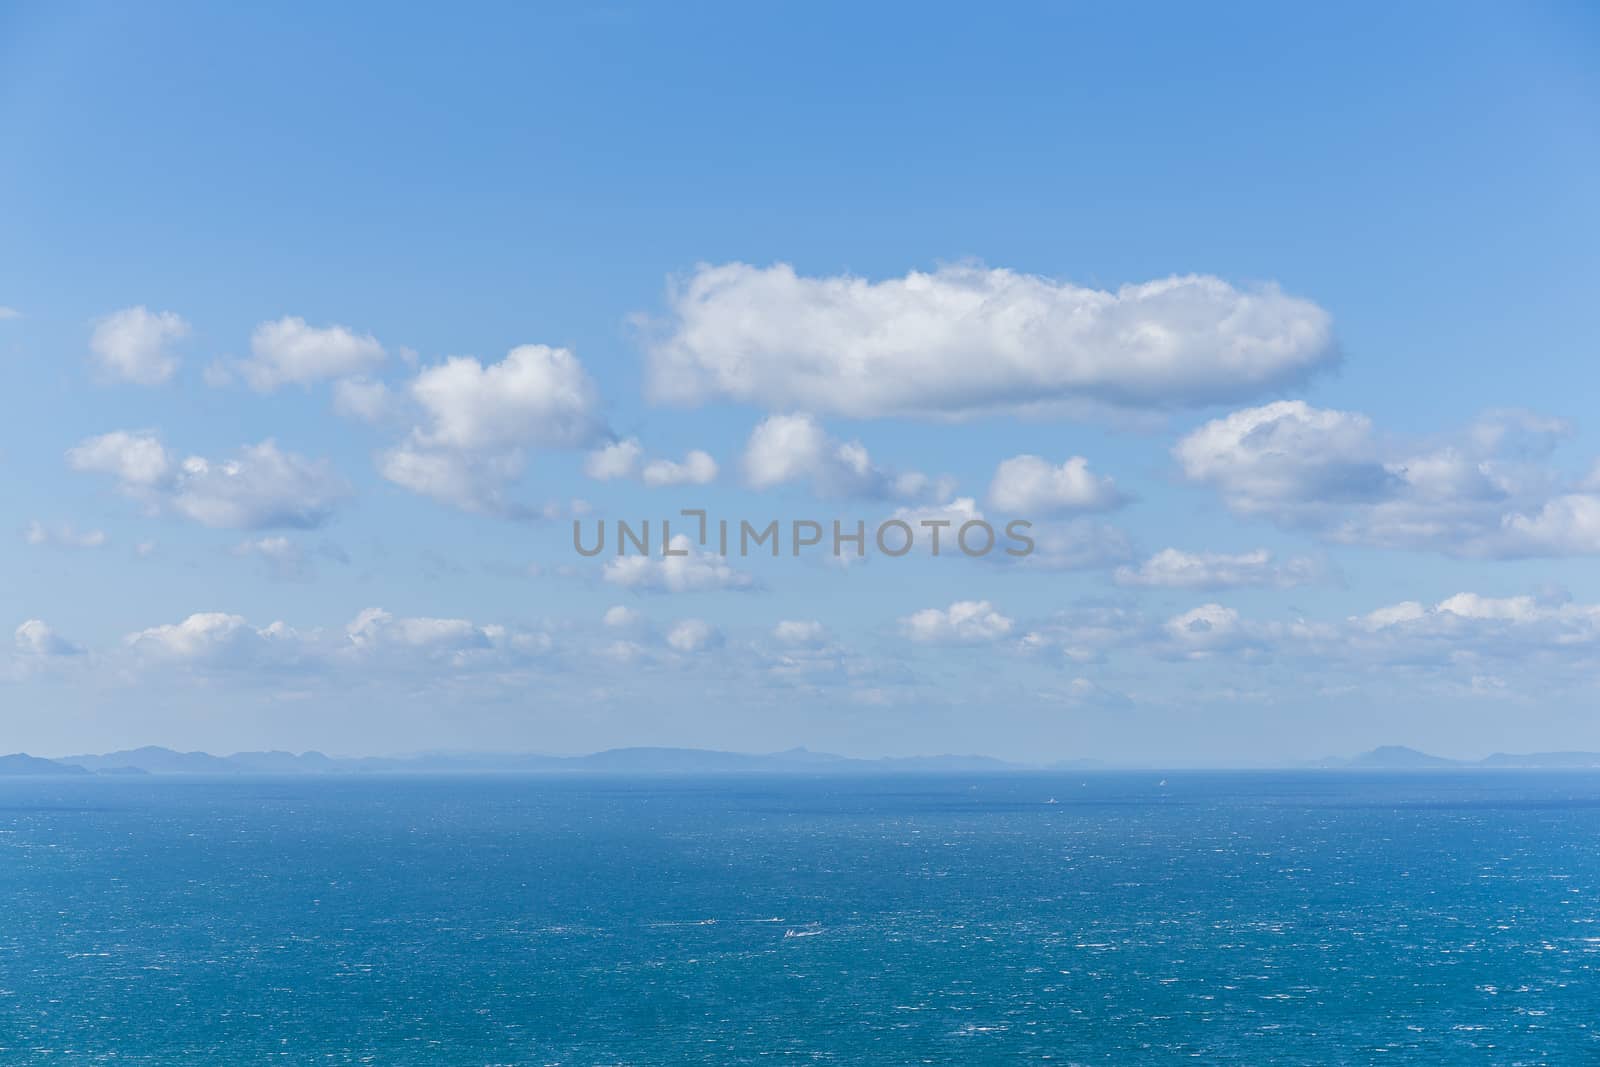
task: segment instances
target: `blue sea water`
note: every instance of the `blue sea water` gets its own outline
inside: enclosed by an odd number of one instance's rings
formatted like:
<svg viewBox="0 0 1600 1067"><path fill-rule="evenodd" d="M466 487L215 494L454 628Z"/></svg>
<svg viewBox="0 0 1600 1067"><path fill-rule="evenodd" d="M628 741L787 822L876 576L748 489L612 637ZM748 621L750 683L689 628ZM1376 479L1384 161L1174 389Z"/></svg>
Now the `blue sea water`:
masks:
<svg viewBox="0 0 1600 1067"><path fill-rule="evenodd" d="M964 777L615 779L579 778L10 780L0 783L0 1063L231 1064L1244 1064L1576 1064L1600 1061L1600 775L1502 773L1373 776L1339 773L1023 775Z"/></svg>

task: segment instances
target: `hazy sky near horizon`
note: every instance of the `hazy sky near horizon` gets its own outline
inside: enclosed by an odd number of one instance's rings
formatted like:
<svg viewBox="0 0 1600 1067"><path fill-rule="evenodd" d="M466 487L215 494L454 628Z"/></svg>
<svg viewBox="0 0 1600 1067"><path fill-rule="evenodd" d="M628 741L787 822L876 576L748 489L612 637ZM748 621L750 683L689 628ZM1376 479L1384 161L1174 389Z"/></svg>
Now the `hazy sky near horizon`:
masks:
<svg viewBox="0 0 1600 1067"><path fill-rule="evenodd" d="M496 6L449 11L370 5L0 5L0 464L6 519L0 526L0 749L49 755L143 744L386 753L445 748L576 752L630 744L1202 762L1298 759L1398 742L1449 755L1600 746L1600 367L1595 316L1600 240L1600 17L1586 4L1014 6ZM572 549L572 521L658 520L697 507L733 520L1031 519L1039 549L1025 560L918 552L839 565L822 557L586 559Z"/></svg>

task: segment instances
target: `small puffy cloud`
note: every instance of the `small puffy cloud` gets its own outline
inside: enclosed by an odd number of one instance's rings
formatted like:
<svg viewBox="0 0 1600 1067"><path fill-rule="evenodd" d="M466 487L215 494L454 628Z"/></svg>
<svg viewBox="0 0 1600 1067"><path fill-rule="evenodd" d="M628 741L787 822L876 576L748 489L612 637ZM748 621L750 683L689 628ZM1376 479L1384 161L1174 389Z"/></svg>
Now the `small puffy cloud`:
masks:
<svg viewBox="0 0 1600 1067"><path fill-rule="evenodd" d="M171 311L152 312L141 305L120 310L100 320L94 327L90 340L90 348L97 371L107 379L143 385L160 384L170 379L180 363L171 350L172 345L188 336L191 327L182 317Z"/></svg>
<svg viewBox="0 0 1600 1067"><path fill-rule="evenodd" d="M243 616L220 612L201 612L190 615L179 623L161 625L134 632L125 638L125 644L143 658L153 661L212 667L247 666L258 662L271 651L291 647L299 641L298 635L280 623L259 629L250 626Z"/></svg>
<svg viewBox="0 0 1600 1067"><path fill-rule="evenodd" d="M349 489L324 460L315 461L280 450L272 440L242 448L235 458L216 462L193 456L184 461L169 496L173 510L210 528L257 529L278 527L311 528L322 525L331 515L335 506L348 495Z"/></svg>
<svg viewBox="0 0 1600 1067"><path fill-rule="evenodd" d="M945 499L953 489L947 482L931 479L917 472L896 473L874 464L866 448L858 441L842 442L831 437L812 416L804 414L772 415L758 424L749 438L743 458L744 478L753 489L768 489L785 483L805 482L818 496L915 499Z"/></svg>
<svg viewBox="0 0 1600 1067"><path fill-rule="evenodd" d="M712 590L747 590L755 587L753 576L729 566L724 557L695 548L689 537L681 534L671 537L670 548L674 554L659 556L621 556L608 561L603 568L603 579L610 584L639 591L676 593Z"/></svg>
<svg viewBox="0 0 1600 1067"><path fill-rule="evenodd" d="M1355 413L1313 408L1301 401L1283 401L1233 413L1205 424L1179 441L1172 451L1186 479L1215 488L1235 513L1264 517L1289 528L1308 530L1337 543L1429 550L1462 557L1500 558L1600 554L1600 497L1563 482L1542 460L1568 430L1564 422L1517 411L1493 411L1448 440L1416 443L1378 434L1368 417Z"/></svg>
<svg viewBox="0 0 1600 1067"><path fill-rule="evenodd" d="M298 316L288 316L259 324L251 334L251 357L238 367L250 387L260 392L269 392L288 384L308 385L319 381L362 375L384 362L385 350L371 334L358 334L341 325L314 327Z"/></svg>
<svg viewBox="0 0 1600 1067"><path fill-rule="evenodd" d="M1075 403L1163 409L1236 401L1301 381L1337 360L1330 315L1315 304L1266 285L1242 290L1214 277L1191 275L1102 290L982 266L949 266L876 282L849 276L803 277L783 263L767 268L734 263L702 267L668 292L669 316L648 331L649 390L656 401L693 405L720 398L757 404L772 410L800 410L857 417L958 416L1043 409Z"/></svg>
<svg viewBox="0 0 1600 1067"><path fill-rule="evenodd" d="M635 437L609 443L589 453L584 460L584 473L591 479L606 481L632 477L636 473L643 454L642 446Z"/></svg>
<svg viewBox="0 0 1600 1067"><path fill-rule="evenodd" d="M646 463L640 473L641 481L648 487L668 487L682 485L705 485L715 480L718 472L718 465L708 453L698 450L690 450L681 462L664 459L655 459Z"/></svg>
<svg viewBox="0 0 1600 1067"><path fill-rule="evenodd" d="M167 479L172 468L172 461L156 434L146 431L115 431L84 440L67 452L67 462L74 470L111 475L125 488L140 489L154 487Z"/></svg>
<svg viewBox="0 0 1600 1067"><path fill-rule="evenodd" d="M67 453L68 464L75 470L112 475L121 491L157 510L167 510L209 527L243 529L280 527L309 528L323 524L349 492L349 486L333 472L327 461L315 461L281 450L271 439L241 449L233 459L211 460L193 455L177 463L153 433L119 431L84 440Z"/></svg>
<svg viewBox="0 0 1600 1067"><path fill-rule="evenodd" d="M588 477L603 481L637 477L646 486L654 488L684 485L703 485L715 481L719 466L707 452L692 449L681 462L659 458L645 461L643 447L636 438L628 438L607 444L589 453L585 458L584 471Z"/></svg>
<svg viewBox="0 0 1600 1067"><path fill-rule="evenodd" d="M24 530L24 540L31 545L73 548L96 548L104 546L108 536L101 530L77 530L71 523L60 523L48 526L34 519Z"/></svg>
<svg viewBox="0 0 1600 1067"><path fill-rule="evenodd" d="M1015 622L999 612L987 601L959 601L951 604L947 609L927 608L904 617L900 621L902 631L909 639L921 643L985 643L1005 638L1012 630Z"/></svg>
<svg viewBox="0 0 1600 1067"><path fill-rule="evenodd" d="M1207 603L1168 619L1162 628L1169 645L1164 651L1183 659L1200 660L1224 654L1256 655L1271 638L1279 636L1279 628L1263 627L1249 623L1234 609L1215 603ZM1158 655L1164 650L1157 648Z"/></svg>
<svg viewBox="0 0 1600 1067"><path fill-rule="evenodd" d="M427 418L418 432L419 441L425 445L463 450L508 448L518 446L569 447L589 443L599 430L597 390L585 370L570 350L533 344L513 348L502 361L486 366L469 357L454 357L420 372L411 385L411 392Z"/></svg>
<svg viewBox="0 0 1600 1067"><path fill-rule="evenodd" d="M1091 472L1085 457L1073 456L1058 466L1038 456L1024 454L1005 460L999 464L989 487L989 504L1001 512L1024 516L1105 511L1119 506L1126 501L1110 477L1098 476Z"/></svg>
<svg viewBox="0 0 1600 1067"><path fill-rule="evenodd" d="M8 306L0 305L0 321L4 321L18 319L22 317L22 313L15 308Z"/></svg>
<svg viewBox="0 0 1600 1067"><path fill-rule="evenodd" d="M1315 582L1322 576L1323 566L1316 560L1299 556L1279 563L1266 548L1238 554L1212 553L1194 553L1168 548L1154 554L1137 567L1118 567L1113 578L1119 585L1158 588L1211 590L1248 587L1287 588Z"/></svg>
<svg viewBox="0 0 1600 1067"><path fill-rule="evenodd" d="M377 456L377 470L387 480L407 490L469 512L530 517L535 513L508 502L505 493L507 485L520 477L526 460L520 450L487 454L430 449L407 440Z"/></svg>
<svg viewBox="0 0 1600 1067"><path fill-rule="evenodd" d="M341 630L297 630L281 622L258 628L239 615L220 612L195 613L180 622L148 628L128 635L124 642L143 665L155 667L164 665L205 672L273 672L290 669L308 677L315 674L380 683L398 673L448 676L467 671L502 671L544 656L553 646L548 634L452 618L400 617L378 608L368 608Z"/></svg>
<svg viewBox="0 0 1600 1067"><path fill-rule="evenodd" d="M692 653L702 651L721 643L721 635L717 629L703 620L690 618L677 621L668 630L665 638L669 647L680 653Z"/></svg>
<svg viewBox="0 0 1600 1067"><path fill-rule="evenodd" d="M420 669L433 665L456 671L475 670L500 670L539 659L548 654L555 645L548 633L456 618L398 617L378 607L362 610L344 630L344 643L334 650L337 661L344 666L381 663L398 670Z"/></svg>
<svg viewBox="0 0 1600 1067"><path fill-rule="evenodd" d="M1512 512L1503 517L1502 528L1507 543L1518 551L1514 554L1560 556L1600 554L1600 492L1566 494L1549 499L1531 513Z"/></svg>
<svg viewBox="0 0 1600 1067"><path fill-rule="evenodd" d="M17 655L25 661L35 661L82 655L84 650L81 646L57 634L49 625L38 619L28 619L18 626L14 633L14 644Z"/></svg>
<svg viewBox="0 0 1600 1067"><path fill-rule="evenodd" d="M583 447L602 434L598 390L571 351L540 345L525 345L512 349L502 361L485 366L471 357L455 357L420 371L410 385L409 396L423 417L404 441L379 456L378 467L383 477L412 491L470 511L517 516L533 514L507 501L504 490L523 474L528 447Z"/></svg>
<svg viewBox="0 0 1600 1067"><path fill-rule="evenodd" d="M1376 609L1357 620L1364 628L1374 631L1385 629L1392 626L1415 621L1425 616L1426 610L1423 605L1415 601L1408 601Z"/></svg>
<svg viewBox="0 0 1600 1067"><path fill-rule="evenodd" d="M1282 401L1239 411L1207 423L1182 439L1172 450L1188 480L1215 486L1234 509L1244 514L1268 514L1290 518L1322 512L1334 504L1377 500L1392 488L1393 474L1383 465L1370 419L1358 414L1313 408L1301 401Z"/></svg>
<svg viewBox="0 0 1600 1067"><path fill-rule="evenodd" d="M424 617L398 618L380 608L363 610L345 630L351 644L358 648L371 649L383 646L397 646L408 649L441 649L458 650L490 647L490 638L486 631L465 619Z"/></svg>
<svg viewBox="0 0 1600 1067"><path fill-rule="evenodd" d="M643 619L640 613L633 609L623 605L614 605L603 614L602 620L605 626L618 629L632 628L639 625Z"/></svg>

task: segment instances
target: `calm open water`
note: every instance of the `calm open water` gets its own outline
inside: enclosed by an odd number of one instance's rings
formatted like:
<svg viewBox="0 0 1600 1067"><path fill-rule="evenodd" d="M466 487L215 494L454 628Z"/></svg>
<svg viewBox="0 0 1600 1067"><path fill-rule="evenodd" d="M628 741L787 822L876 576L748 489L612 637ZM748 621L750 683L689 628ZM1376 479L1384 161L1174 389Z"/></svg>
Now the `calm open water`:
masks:
<svg viewBox="0 0 1600 1067"><path fill-rule="evenodd" d="M919 778L52 780L0 781L0 1063L259 1064L1238 1063L1574 1064L1600 1062L1600 775L1504 773L1413 775L1167 773L1003 776Z"/></svg>

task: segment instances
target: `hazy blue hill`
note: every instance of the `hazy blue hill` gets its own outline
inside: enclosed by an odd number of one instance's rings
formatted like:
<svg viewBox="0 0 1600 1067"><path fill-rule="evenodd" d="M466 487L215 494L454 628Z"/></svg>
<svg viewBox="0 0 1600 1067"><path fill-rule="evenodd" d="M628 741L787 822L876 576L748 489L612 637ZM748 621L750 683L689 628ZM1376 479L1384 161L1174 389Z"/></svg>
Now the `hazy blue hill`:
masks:
<svg viewBox="0 0 1600 1067"><path fill-rule="evenodd" d="M1425 753L1405 746L1381 746L1352 759L1352 766L1367 768L1398 769L1423 768L1438 768L1459 766L1458 761Z"/></svg>
<svg viewBox="0 0 1600 1067"><path fill-rule="evenodd" d="M1551 752L1519 754L1496 753L1482 760L1480 766L1513 769L1600 769L1600 753L1574 751L1570 752Z"/></svg>
<svg viewBox="0 0 1600 1067"><path fill-rule="evenodd" d="M1338 769L1407 770L1418 769L1438 769L1468 766L1472 764L1432 755L1409 747L1391 745L1382 746L1349 758L1331 757L1312 763L1316 767Z"/></svg>
<svg viewBox="0 0 1600 1067"><path fill-rule="evenodd" d="M0 757L13 762L12 769L0 762L0 774L43 774L92 772L96 774L214 775L564 773L635 775L786 773L794 774L989 773L1030 769L1028 765L984 756L955 754L862 759L799 748L764 754L668 747L624 747L580 756L459 752L434 752L398 757L332 757L320 752L259 751L222 756L151 746L106 754L67 757L51 761L24 756ZM1382 746L1352 757L1329 757L1303 766L1326 769L1409 771L1445 769L1600 769L1600 752L1498 753L1479 761L1452 760L1403 746ZM1107 769L1103 761L1082 758L1037 765L1031 769L1065 772Z"/></svg>
<svg viewBox="0 0 1600 1067"><path fill-rule="evenodd" d="M628 747L569 757L534 754L426 753L404 757L333 758L319 752L294 753L282 751L246 752L224 757L152 746L100 755L71 756L57 762L97 773L203 774L436 773L529 773L696 774L823 771L864 773L881 772L997 771L1020 766L984 756L942 755L879 759L856 759L798 748L765 755L670 747Z"/></svg>
<svg viewBox="0 0 1600 1067"><path fill-rule="evenodd" d="M1322 768L1383 770L1468 769L1512 769L1545 770L1600 769L1600 752L1564 751L1521 754L1497 753L1480 760L1456 760L1437 756L1404 746L1383 746L1350 758L1328 757L1311 765Z"/></svg>
<svg viewBox="0 0 1600 1067"><path fill-rule="evenodd" d="M66 757L58 762L76 765L90 771L105 771L132 768L156 774L222 774L235 772L239 769L222 758L201 752L180 752L156 746L147 746L136 749L120 751L98 756L88 755Z"/></svg>
<svg viewBox="0 0 1600 1067"><path fill-rule="evenodd" d="M81 767L65 764L55 761L20 753L0 756L0 776L43 776L84 775L90 773Z"/></svg>

